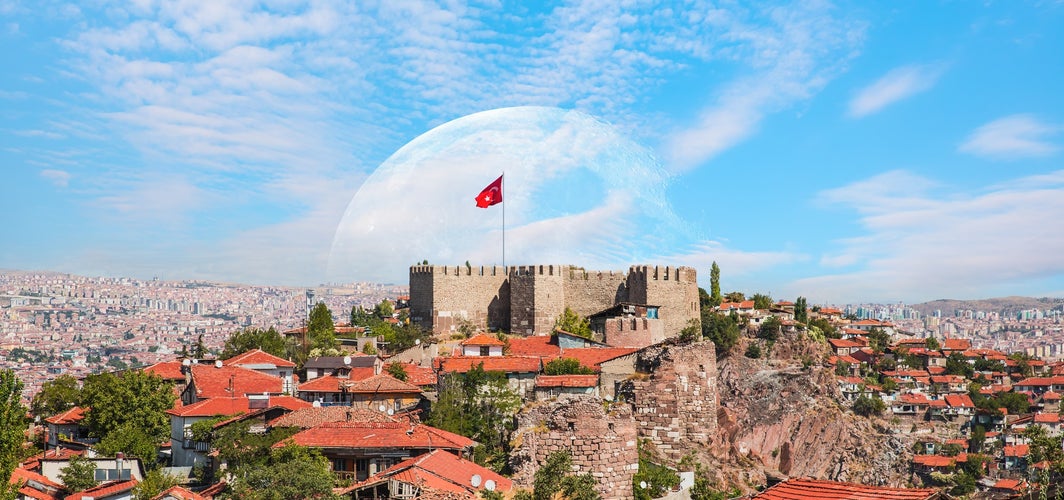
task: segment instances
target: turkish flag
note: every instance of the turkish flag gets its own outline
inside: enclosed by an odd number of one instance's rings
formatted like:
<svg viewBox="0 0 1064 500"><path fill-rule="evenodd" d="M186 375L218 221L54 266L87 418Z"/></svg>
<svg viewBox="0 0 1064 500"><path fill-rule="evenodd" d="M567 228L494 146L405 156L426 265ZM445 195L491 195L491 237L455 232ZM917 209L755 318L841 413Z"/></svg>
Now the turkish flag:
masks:
<svg viewBox="0 0 1064 500"><path fill-rule="evenodd" d="M476 198L476 206L480 208L485 208L502 202L503 200L502 186L503 176L501 176L481 191Z"/></svg>

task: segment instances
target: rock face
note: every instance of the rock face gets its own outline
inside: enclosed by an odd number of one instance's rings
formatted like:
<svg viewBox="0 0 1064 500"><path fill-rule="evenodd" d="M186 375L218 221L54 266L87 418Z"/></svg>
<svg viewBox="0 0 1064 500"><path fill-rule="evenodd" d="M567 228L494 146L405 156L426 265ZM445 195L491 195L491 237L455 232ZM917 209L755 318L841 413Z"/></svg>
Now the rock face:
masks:
<svg viewBox="0 0 1064 500"><path fill-rule="evenodd" d="M793 339L782 339L777 344L784 359L753 360L734 353L721 361L719 368L718 390L721 404L717 414L719 429L714 444L698 454L716 463L720 479L733 483L762 482L764 475L778 473L787 476L803 476L876 485L905 486L910 455L909 444L876 428L870 420L852 414L838 402L837 386L833 372L815 362L803 367L797 359L821 359L820 345Z"/></svg>
<svg viewBox="0 0 1064 500"><path fill-rule="evenodd" d="M608 410L601 399L593 396L575 396L526 408L518 417L518 429L514 437L515 447L510 456L510 465L514 472L513 480L518 487L531 488L535 472L552 452L567 450L572 454L575 474L590 473L598 483L598 490L604 498L629 499L634 497L632 479L638 468L637 431L630 409L622 404Z"/></svg>

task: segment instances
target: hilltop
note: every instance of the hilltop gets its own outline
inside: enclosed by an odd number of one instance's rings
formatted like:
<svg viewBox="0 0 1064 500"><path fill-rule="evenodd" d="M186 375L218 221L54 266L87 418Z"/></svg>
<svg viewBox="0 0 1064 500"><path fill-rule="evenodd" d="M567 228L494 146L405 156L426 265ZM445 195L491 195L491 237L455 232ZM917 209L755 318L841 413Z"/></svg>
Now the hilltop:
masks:
<svg viewBox="0 0 1064 500"><path fill-rule="evenodd" d="M996 312L1006 315L1029 309L1038 309L1047 310L1064 308L1064 298L1010 296L995 298L965 300L961 299L939 299L910 306L925 315L929 315L936 310L941 310L944 315L952 316L954 310L958 309L965 310Z"/></svg>

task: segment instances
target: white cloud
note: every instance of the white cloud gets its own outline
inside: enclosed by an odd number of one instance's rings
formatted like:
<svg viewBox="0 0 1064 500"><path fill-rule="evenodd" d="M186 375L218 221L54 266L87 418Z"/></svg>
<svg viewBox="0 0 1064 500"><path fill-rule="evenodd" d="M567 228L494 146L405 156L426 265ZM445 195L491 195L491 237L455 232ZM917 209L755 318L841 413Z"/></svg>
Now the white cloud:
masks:
<svg viewBox="0 0 1064 500"><path fill-rule="evenodd" d="M1064 170L1052 174L1029 177L968 193L942 189L933 181L907 172L892 172L821 193L821 200L846 206L858 212L865 234L835 242L838 250L822 257L822 262L852 267L840 273L803 279L791 284L792 290L820 300L847 302L856 298L873 301L920 300L948 297L980 297L1022 288L1037 294L1031 288L1036 281L1064 275L1064 262L1057 257L1064 251L1064 234L1056 229L1064 213Z"/></svg>
<svg viewBox="0 0 1064 500"><path fill-rule="evenodd" d="M875 82L859 91L849 103L849 115L853 117L863 117L877 112L890 105L909 97L932 88L944 72L944 65L907 65L892 70Z"/></svg>
<svg viewBox="0 0 1064 500"><path fill-rule="evenodd" d="M71 176L69 172L63 170L49 169L45 169L40 172L40 176L50 181L55 186L63 188L68 187Z"/></svg>
<svg viewBox="0 0 1064 500"><path fill-rule="evenodd" d="M809 256L802 253L787 251L745 251L727 246L723 241L705 240L695 245L688 252L663 258L666 262L676 262L699 269L709 269L714 261L723 269L727 269L728 277L743 277L780 266L808 260ZM708 275L702 278L708 279Z"/></svg>
<svg viewBox="0 0 1064 500"><path fill-rule="evenodd" d="M1009 159L1048 156L1057 152L1060 148L1048 140L1064 130L1060 125L1046 123L1029 114L1017 114L1004 117L986 124L976 129L959 147L959 151L970 154L995 159Z"/></svg>

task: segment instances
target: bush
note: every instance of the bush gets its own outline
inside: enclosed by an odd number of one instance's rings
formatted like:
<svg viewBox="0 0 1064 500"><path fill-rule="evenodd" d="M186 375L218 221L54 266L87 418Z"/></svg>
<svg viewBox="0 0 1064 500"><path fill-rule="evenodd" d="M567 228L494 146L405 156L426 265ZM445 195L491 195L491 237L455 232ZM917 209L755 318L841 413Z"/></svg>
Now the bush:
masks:
<svg viewBox="0 0 1064 500"><path fill-rule="evenodd" d="M756 359L760 358L762 353L761 354L761 349L758 344L754 343L749 345L745 352L745 356L749 358Z"/></svg>
<svg viewBox="0 0 1064 500"><path fill-rule="evenodd" d="M853 411L857 414L863 416L880 415L886 408L886 406L882 399L878 397L873 397L862 395L855 400L852 407Z"/></svg>

